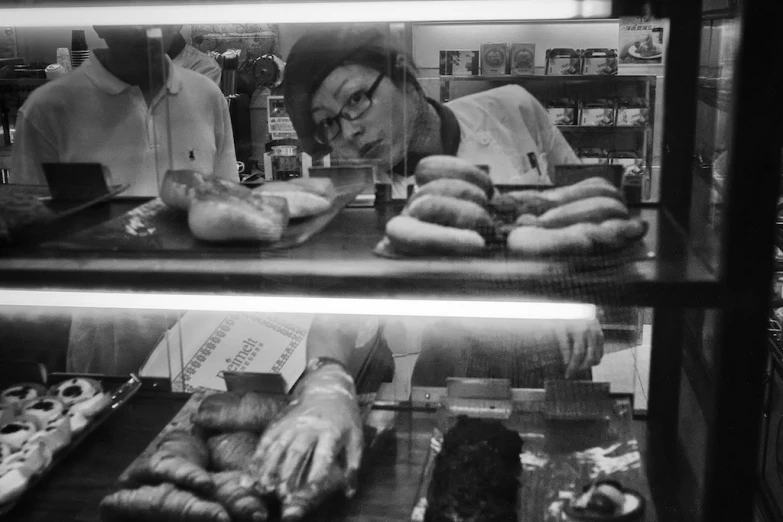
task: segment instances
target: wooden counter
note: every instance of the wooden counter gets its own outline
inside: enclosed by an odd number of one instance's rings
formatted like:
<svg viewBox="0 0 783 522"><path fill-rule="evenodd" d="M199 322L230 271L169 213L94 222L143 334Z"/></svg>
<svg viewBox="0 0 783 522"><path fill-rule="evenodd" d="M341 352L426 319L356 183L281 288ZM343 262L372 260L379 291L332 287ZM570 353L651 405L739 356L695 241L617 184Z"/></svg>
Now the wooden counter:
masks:
<svg viewBox="0 0 783 522"><path fill-rule="evenodd" d="M3 518L3 522L34 522L65 521L96 522L98 518L97 506L102 498L112 487L117 477L185 404L189 395L141 391L57 467L34 489L21 499L16 508ZM366 460L358 494L352 501L335 503L319 510L318 520L385 522L410 520L411 511L435 422L435 415L431 412L406 412L397 413L396 434L373 455ZM524 494L538 495L554 486L563 477L531 476L526 473ZM634 421L632 438L636 436L643 456L645 451L644 423ZM639 475L641 482L637 484L626 484L649 494L644 476ZM647 522L656 520L654 507L649 503Z"/></svg>
<svg viewBox="0 0 783 522"><path fill-rule="evenodd" d="M398 206L344 209L325 229L303 245L288 250L262 251L257 248L200 244L186 251L149 247L89 248L69 249L40 245L116 217L146 200L119 200L86 210L51 227L28 244L0 251L0 285L7 287L105 289L151 291L266 293L355 297L432 297L510 299L529 297L564 299L602 304L653 306L663 304L698 305L718 299L721 291L714 275L696 255L697 248L661 209L644 208L633 211L651 225L642 251L654 253L654 258L636 258L618 267L613 255L603 259L537 260L514 259L500 253L485 258L391 260L374 256L371 251L382 237L386 222L400 210Z"/></svg>

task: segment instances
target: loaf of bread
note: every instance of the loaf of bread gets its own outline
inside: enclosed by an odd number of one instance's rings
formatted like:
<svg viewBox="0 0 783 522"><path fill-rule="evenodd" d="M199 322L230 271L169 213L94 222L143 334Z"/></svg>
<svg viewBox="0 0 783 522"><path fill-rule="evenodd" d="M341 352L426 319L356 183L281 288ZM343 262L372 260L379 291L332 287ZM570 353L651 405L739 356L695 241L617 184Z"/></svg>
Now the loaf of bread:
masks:
<svg viewBox="0 0 783 522"><path fill-rule="evenodd" d="M197 188L188 213L188 225L194 236L200 240L217 242L234 241L257 241L267 243L272 243L280 240L288 224L290 218L286 199L268 194L251 194L249 189L242 187L246 193L239 196L223 191L214 191L211 186L202 186Z"/></svg>
<svg viewBox="0 0 783 522"><path fill-rule="evenodd" d="M452 156L442 155L433 155L422 159L417 165L415 171L415 178L417 186L422 187L431 182L440 179L459 179L474 184L483 190L488 198L491 198L494 192L494 187L489 175L466 160Z"/></svg>
<svg viewBox="0 0 783 522"><path fill-rule="evenodd" d="M427 183L418 189L411 197L408 201L409 206L418 198L428 195L433 195L444 196L472 202L484 207L488 205L488 199L485 192L475 184L459 179L442 178Z"/></svg>
<svg viewBox="0 0 783 522"><path fill-rule="evenodd" d="M612 219L624 219L628 217L628 209L622 202L612 198L604 197L592 197L567 203L549 210L538 217L532 222L537 226L545 228L561 228L580 223L599 223ZM530 224L529 217L524 224Z"/></svg>
<svg viewBox="0 0 783 522"><path fill-rule="evenodd" d="M460 229L477 231L483 238L491 240L495 234L495 223L489 213L481 206L471 201L462 200L447 196L433 195L424 195L407 204L401 215L412 217L424 222Z"/></svg>
<svg viewBox="0 0 783 522"><path fill-rule="evenodd" d="M274 195L283 198L287 201L290 217L294 219L309 217L321 214L330 209L335 197L334 187L329 179L321 179L313 180L317 183L310 183L309 179L298 182L286 181L267 182L253 192L254 197L260 194Z"/></svg>
<svg viewBox="0 0 783 522"><path fill-rule="evenodd" d="M639 219L611 219L600 223L580 223L556 229L550 229L533 226L520 226L511 231L507 239L507 245L510 252L526 256L579 255L591 254L604 250L611 250L621 248L641 238L646 234L648 226L646 222Z"/></svg>
<svg viewBox="0 0 783 522"><path fill-rule="evenodd" d="M424 222L410 216L396 216L389 221L386 226L386 234L395 250L400 253L415 255L435 254L440 255L476 255L485 251L486 245L484 238L477 231L444 226L436 224Z"/></svg>

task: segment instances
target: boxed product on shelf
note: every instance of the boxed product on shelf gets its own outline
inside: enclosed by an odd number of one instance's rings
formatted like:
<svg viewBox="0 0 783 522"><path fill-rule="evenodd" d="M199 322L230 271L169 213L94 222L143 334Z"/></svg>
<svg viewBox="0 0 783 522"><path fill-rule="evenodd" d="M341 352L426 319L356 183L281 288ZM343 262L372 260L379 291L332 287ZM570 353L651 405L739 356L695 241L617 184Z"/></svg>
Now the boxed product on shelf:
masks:
<svg viewBox="0 0 783 522"><path fill-rule="evenodd" d="M581 73L581 55L579 51L571 48L555 48L546 50L546 66L545 71L547 75L577 75Z"/></svg>
<svg viewBox="0 0 783 522"><path fill-rule="evenodd" d="M589 102L582 102L580 106L580 125L585 126L597 126L606 127L615 125L615 104L610 100L597 100Z"/></svg>
<svg viewBox="0 0 783 522"><path fill-rule="evenodd" d="M617 51L613 49L603 48L590 48L583 51L582 68L582 74L587 75L617 75L618 71Z"/></svg>
<svg viewBox="0 0 783 522"><path fill-rule="evenodd" d="M479 74L479 51L475 50L441 50L439 57L439 73L442 75L467 76L474 76Z"/></svg>
<svg viewBox="0 0 783 522"><path fill-rule="evenodd" d="M642 160L636 152L632 151L611 151L609 154L609 163L622 165L626 167L640 166L642 164Z"/></svg>
<svg viewBox="0 0 783 522"><path fill-rule="evenodd" d="M645 126L649 121L649 110L645 98L628 98L618 100L617 109L616 126Z"/></svg>
<svg viewBox="0 0 783 522"><path fill-rule="evenodd" d="M509 63L508 54L508 44L504 43L489 43L481 45L480 49L481 61L481 75L504 75L508 74L508 67Z"/></svg>
<svg viewBox="0 0 783 522"><path fill-rule="evenodd" d="M606 150L598 148L586 148L578 151L577 154L583 164L609 164L608 154Z"/></svg>
<svg viewBox="0 0 783 522"><path fill-rule="evenodd" d="M512 43L510 49L510 71L512 75L529 74L534 72L535 64L535 43Z"/></svg>
<svg viewBox="0 0 783 522"><path fill-rule="evenodd" d="M554 125L576 125L578 121L578 114L577 103L574 99L562 98L560 99L550 100L547 104L547 111L550 121Z"/></svg>

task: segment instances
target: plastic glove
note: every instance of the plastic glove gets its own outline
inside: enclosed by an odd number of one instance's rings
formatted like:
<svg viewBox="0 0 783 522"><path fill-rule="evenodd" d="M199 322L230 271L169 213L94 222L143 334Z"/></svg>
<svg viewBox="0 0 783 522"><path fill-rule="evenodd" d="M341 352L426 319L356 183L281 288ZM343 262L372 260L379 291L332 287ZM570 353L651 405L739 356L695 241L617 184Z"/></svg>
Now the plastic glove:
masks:
<svg viewBox="0 0 783 522"><path fill-rule="evenodd" d="M309 371L296 388L296 396L283 415L266 430L260 441L254 457L254 466L258 472L261 486L266 491L276 491L282 500L284 511L286 499L295 495L297 504L308 504L300 497L308 492L314 497L320 497L324 488L334 489L333 478L336 465L342 473L346 496L350 497L355 493L358 470L361 462L363 446L363 432L353 380L340 365L328 363L314 371Z"/></svg>
<svg viewBox="0 0 783 522"><path fill-rule="evenodd" d="M600 363L604 352L604 334L597 319L582 321L553 321L549 323L555 333L560 351L563 358L563 362L566 366L565 378L571 378L578 370L586 370Z"/></svg>

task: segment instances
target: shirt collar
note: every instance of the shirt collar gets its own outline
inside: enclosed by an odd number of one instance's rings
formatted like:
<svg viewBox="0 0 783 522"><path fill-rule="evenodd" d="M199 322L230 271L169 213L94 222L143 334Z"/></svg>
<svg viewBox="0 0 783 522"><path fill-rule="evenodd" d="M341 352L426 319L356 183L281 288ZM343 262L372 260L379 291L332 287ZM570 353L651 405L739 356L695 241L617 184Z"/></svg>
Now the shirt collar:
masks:
<svg viewBox="0 0 783 522"><path fill-rule="evenodd" d="M460 144L461 136L460 126L456 116L453 111L444 105L428 97L427 100L433 107L439 115L441 123L441 127L440 131L443 154L454 156L456 155ZM392 169L391 173L407 176L413 173L417 165L426 155L414 153L409 153L406 158Z"/></svg>
<svg viewBox="0 0 783 522"><path fill-rule="evenodd" d="M95 51L91 51L89 60L80 67L91 81L100 89L108 94L114 95L122 93L131 87L131 85L121 80L108 71L97 57ZM181 90L183 81L179 72L171 60L168 56L164 56L167 69L169 73L166 84L169 93L176 94Z"/></svg>

